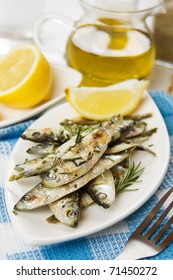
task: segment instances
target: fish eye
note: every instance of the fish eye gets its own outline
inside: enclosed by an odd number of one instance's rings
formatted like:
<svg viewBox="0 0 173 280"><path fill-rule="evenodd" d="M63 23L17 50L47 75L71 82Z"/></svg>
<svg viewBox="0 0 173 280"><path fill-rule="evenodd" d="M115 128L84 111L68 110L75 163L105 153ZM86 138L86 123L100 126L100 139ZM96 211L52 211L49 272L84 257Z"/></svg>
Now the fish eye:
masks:
<svg viewBox="0 0 173 280"><path fill-rule="evenodd" d="M31 135L37 138L39 138L41 135L41 133L39 132L35 132Z"/></svg>
<svg viewBox="0 0 173 280"><path fill-rule="evenodd" d="M107 197L108 196L104 193L100 193L96 196L100 199L106 199Z"/></svg>
<svg viewBox="0 0 173 280"><path fill-rule="evenodd" d="M56 175L54 171L49 171L47 175L48 178L52 180L56 179Z"/></svg>
<svg viewBox="0 0 173 280"><path fill-rule="evenodd" d="M67 216L70 218L75 218L77 216L77 212L72 210L68 210L70 211L67 211Z"/></svg>

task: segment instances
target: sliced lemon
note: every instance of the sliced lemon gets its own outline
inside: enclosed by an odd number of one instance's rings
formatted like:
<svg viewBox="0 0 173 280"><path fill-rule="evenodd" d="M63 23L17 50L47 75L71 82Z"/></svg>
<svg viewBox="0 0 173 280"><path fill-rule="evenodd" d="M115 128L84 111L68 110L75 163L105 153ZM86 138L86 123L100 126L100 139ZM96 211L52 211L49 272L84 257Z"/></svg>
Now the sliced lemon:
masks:
<svg viewBox="0 0 173 280"><path fill-rule="evenodd" d="M65 91L66 95L66 98L69 102L76 110L79 113L83 116L89 119L101 120L108 119L113 115L116 114L126 115L131 113L138 105L142 96L142 95L148 84L148 81L142 80L140 81L136 79L131 79L117 84L106 87L79 87L77 88L72 86L67 88Z"/></svg>
<svg viewBox="0 0 173 280"><path fill-rule="evenodd" d="M0 102L4 103L7 105L18 108L26 108L31 107L39 103L44 100L50 98L51 93L52 77L52 73L51 68L49 64L43 55L40 51L35 45L29 44L24 44L14 49L2 58L0 60Z"/></svg>

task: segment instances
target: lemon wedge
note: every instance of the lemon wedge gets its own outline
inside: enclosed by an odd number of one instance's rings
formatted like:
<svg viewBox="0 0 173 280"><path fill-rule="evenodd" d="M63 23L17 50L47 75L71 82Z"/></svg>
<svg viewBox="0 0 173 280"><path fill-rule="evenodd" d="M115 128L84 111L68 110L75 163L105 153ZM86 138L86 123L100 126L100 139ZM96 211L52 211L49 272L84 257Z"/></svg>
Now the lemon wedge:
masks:
<svg viewBox="0 0 173 280"><path fill-rule="evenodd" d="M6 55L0 59L0 102L13 107L20 108L28 108L33 106L41 102L41 101L49 99L51 94L52 77L52 73L51 68L49 64L43 55L40 51L35 45L31 44L24 44L14 49Z"/></svg>
<svg viewBox="0 0 173 280"><path fill-rule="evenodd" d="M117 84L106 87L74 87L72 86L65 89L66 98L69 102L76 110L79 113L84 117L89 119L100 120L109 119L112 115L117 114L125 115L129 114L134 111L138 105L141 99L143 93L148 85L148 81L144 80L131 79Z"/></svg>

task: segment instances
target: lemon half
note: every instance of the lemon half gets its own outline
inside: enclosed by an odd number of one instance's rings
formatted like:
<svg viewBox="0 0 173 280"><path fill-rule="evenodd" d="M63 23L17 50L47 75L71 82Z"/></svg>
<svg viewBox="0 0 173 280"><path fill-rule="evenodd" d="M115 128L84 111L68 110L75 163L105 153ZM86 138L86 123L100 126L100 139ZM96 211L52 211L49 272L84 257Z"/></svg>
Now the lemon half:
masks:
<svg viewBox="0 0 173 280"><path fill-rule="evenodd" d="M20 108L28 108L33 106L41 102L41 101L49 99L51 94L52 77L52 73L51 68L49 64L43 55L40 51L35 45L29 44L24 44L14 49L2 58L0 60L0 102L13 107Z"/></svg>
<svg viewBox="0 0 173 280"><path fill-rule="evenodd" d="M148 81L144 80L131 79L117 84L106 87L80 87L78 88L73 86L66 88L65 92L66 94L66 98L69 102L77 111L79 113L83 116L89 119L100 120L109 119L112 115L117 114L126 115L131 113L138 105L141 99L142 95L148 84Z"/></svg>

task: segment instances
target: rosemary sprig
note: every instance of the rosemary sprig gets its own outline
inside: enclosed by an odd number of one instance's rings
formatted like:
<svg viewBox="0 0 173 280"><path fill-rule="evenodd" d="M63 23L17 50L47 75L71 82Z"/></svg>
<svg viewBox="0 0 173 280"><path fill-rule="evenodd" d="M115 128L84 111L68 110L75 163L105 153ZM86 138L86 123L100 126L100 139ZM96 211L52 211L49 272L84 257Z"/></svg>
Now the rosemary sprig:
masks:
<svg viewBox="0 0 173 280"><path fill-rule="evenodd" d="M124 175L121 178L117 179L116 177L115 181L116 189L117 193L125 191L128 191L127 188L132 185L136 183L138 183L142 181L138 179L144 170L144 168L140 168L141 164L141 162L136 166L135 167L135 163L131 161L131 159L129 156L128 164L128 168ZM135 189L129 189L129 191L133 190Z"/></svg>

